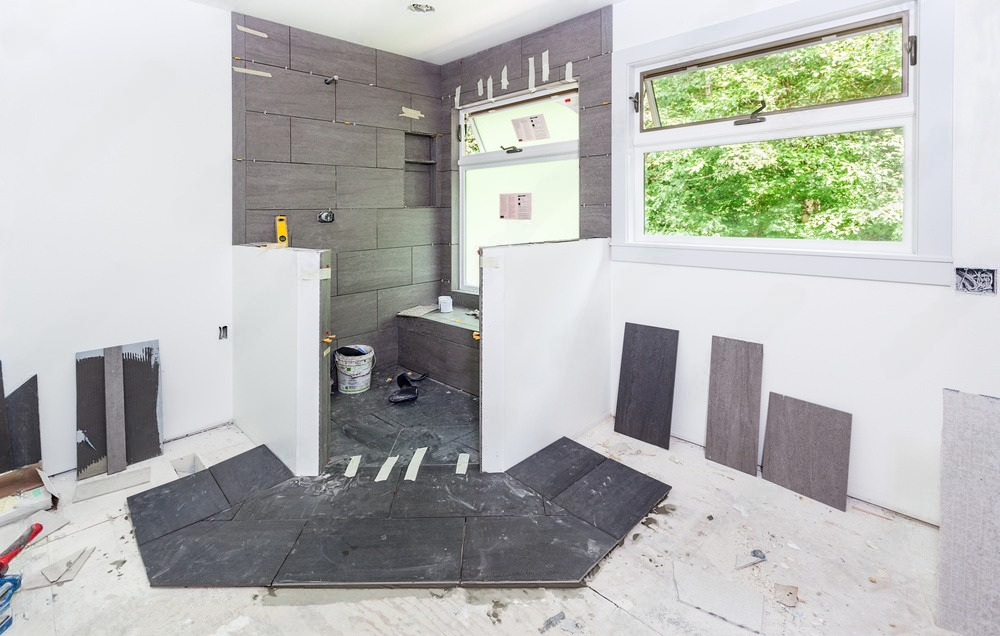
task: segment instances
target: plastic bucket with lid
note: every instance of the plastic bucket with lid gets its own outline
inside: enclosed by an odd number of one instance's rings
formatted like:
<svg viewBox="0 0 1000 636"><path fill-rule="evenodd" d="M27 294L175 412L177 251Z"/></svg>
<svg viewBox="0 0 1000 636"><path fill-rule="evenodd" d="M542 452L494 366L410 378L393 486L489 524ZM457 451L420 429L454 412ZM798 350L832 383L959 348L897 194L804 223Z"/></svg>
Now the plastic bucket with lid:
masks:
<svg viewBox="0 0 1000 636"><path fill-rule="evenodd" d="M373 347L358 344L338 348L335 353L335 361L337 369L338 389L340 393L349 394L355 394L364 392L370 389L371 374L375 364L375 353ZM362 353L360 355L352 355L340 352L346 349L352 349Z"/></svg>

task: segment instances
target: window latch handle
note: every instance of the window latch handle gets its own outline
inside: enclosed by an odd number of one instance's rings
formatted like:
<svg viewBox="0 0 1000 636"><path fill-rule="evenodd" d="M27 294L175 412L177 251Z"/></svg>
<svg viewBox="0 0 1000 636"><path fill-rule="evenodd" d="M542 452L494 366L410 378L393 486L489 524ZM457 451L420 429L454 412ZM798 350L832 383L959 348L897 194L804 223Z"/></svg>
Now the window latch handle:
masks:
<svg viewBox="0 0 1000 636"><path fill-rule="evenodd" d="M905 47L908 54L910 66L917 66L917 36L912 35L909 36Z"/></svg>
<svg viewBox="0 0 1000 636"><path fill-rule="evenodd" d="M522 149L515 146L507 147L505 147L501 145L500 148L506 152L507 154L511 154L518 153L522 152Z"/></svg>
<svg viewBox="0 0 1000 636"><path fill-rule="evenodd" d="M760 113L763 112L766 107L766 101L762 99L758 108L752 112L748 118L734 121L734 125L740 125L755 124L765 122L766 118L760 116Z"/></svg>
<svg viewBox="0 0 1000 636"><path fill-rule="evenodd" d="M640 96L637 91L634 95L629 97L629 100L633 103L634 111L639 114L640 110Z"/></svg>

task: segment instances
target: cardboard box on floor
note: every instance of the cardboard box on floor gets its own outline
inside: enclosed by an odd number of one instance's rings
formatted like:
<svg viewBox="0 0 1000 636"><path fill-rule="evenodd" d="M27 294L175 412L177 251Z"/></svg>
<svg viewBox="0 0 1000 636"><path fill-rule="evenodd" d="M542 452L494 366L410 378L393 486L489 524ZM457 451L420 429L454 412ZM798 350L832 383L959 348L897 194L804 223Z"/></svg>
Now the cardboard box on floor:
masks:
<svg viewBox="0 0 1000 636"><path fill-rule="evenodd" d="M9 471L0 475L0 527L24 519L38 511L51 509L59 500L51 481L41 467L41 462Z"/></svg>

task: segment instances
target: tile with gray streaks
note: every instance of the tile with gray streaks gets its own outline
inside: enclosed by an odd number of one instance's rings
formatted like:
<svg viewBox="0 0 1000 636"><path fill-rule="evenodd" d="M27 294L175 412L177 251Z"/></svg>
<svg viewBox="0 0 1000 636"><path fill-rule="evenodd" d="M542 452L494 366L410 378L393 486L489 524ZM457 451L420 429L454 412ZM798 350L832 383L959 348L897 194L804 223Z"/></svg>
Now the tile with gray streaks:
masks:
<svg viewBox="0 0 1000 636"><path fill-rule="evenodd" d="M454 388L432 378L428 378L416 384L418 391L418 401L389 405L379 412L379 417L396 423L404 427L465 427L469 429L479 429L479 400L477 396ZM391 377L387 389L396 389Z"/></svg>
<svg viewBox="0 0 1000 636"><path fill-rule="evenodd" d="M455 465L431 467L422 467L416 481L400 480L391 511L392 518L422 517L529 516L544 516L543 500L539 495L505 473L482 473L472 470L463 475L455 474Z"/></svg>
<svg viewBox="0 0 1000 636"><path fill-rule="evenodd" d="M341 166L337 168L337 193L338 205L343 208L399 208L404 206L404 170Z"/></svg>
<svg viewBox="0 0 1000 636"><path fill-rule="evenodd" d="M542 583L570 585L579 584L594 565L613 549L617 541L599 530L571 516L525 516L521 517L474 517L467 520L462 569L462 584Z"/></svg>
<svg viewBox="0 0 1000 636"><path fill-rule="evenodd" d="M278 210L247 210L247 242L274 242L275 236L274 217L279 214L285 215L287 219L290 245L296 247L322 249L331 249L335 253L345 251L371 250L376 248L377 225L374 210L360 210L334 209L335 219L332 223L320 223L317 218L320 209L305 210L282 209Z"/></svg>
<svg viewBox="0 0 1000 636"><path fill-rule="evenodd" d="M331 323L334 333L352 334L373 331L377 328L377 291L359 293L337 296L331 300Z"/></svg>
<svg viewBox="0 0 1000 636"><path fill-rule="evenodd" d="M441 281L450 263L450 246L443 244L423 245L413 247L413 283L419 283L437 281Z"/></svg>
<svg viewBox="0 0 1000 636"><path fill-rule="evenodd" d="M338 520L308 523L276 577L273 586L335 586L363 583L401 585L425 585L429 583L457 584L460 579L465 519L440 518L436 519L368 519Z"/></svg>
<svg viewBox="0 0 1000 636"><path fill-rule="evenodd" d="M763 348L762 344L714 336L712 342L705 454L706 459L725 465L756 477L759 441Z"/></svg>
<svg viewBox="0 0 1000 636"><path fill-rule="evenodd" d="M606 460L604 456L570 439L563 437L511 468L506 472L548 499L554 498Z"/></svg>
<svg viewBox="0 0 1000 636"><path fill-rule="evenodd" d="M292 473L266 446L262 445L211 466L209 470L231 505L241 502L254 493L268 488L291 477Z"/></svg>
<svg viewBox="0 0 1000 636"><path fill-rule="evenodd" d="M405 133L404 140L404 156L407 161L433 161L434 137L422 134Z"/></svg>
<svg viewBox="0 0 1000 636"><path fill-rule="evenodd" d="M846 511L852 419L851 414L770 392L762 464L762 471L764 479L843 511Z"/></svg>
<svg viewBox="0 0 1000 636"><path fill-rule="evenodd" d="M422 283L401 287L397 287L389 289L383 288L378 290L378 306L379 328L383 329L394 327L396 314L400 311L420 305L427 305L436 304L439 290L438 283ZM409 248L398 248L407 252L411 253Z"/></svg>
<svg viewBox="0 0 1000 636"><path fill-rule="evenodd" d="M411 108L420 111L425 117L411 121L411 128L413 132L421 132L431 134L447 134L450 126L450 112L444 101L436 97L426 97L418 95L411 95Z"/></svg>
<svg viewBox="0 0 1000 636"><path fill-rule="evenodd" d="M433 370L435 376L438 380L474 395L478 395L480 390L480 356L479 349L400 328L399 335L399 360L402 365L423 372Z"/></svg>
<svg viewBox="0 0 1000 636"><path fill-rule="evenodd" d="M465 453L470 455L470 463L479 464L479 433L478 426L461 426L455 427L434 426L426 428L416 427L401 427L390 455L399 456L399 461L405 464L411 460L415 451L420 448L426 448L422 466L440 465L455 466L459 455Z"/></svg>
<svg viewBox="0 0 1000 636"><path fill-rule="evenodd" d="M232 238L234 246L246 243L245 213L246 193L246 161L240 160L232 160L232 199L233 209ZM243 152L237 155L242 156Z"/></svg>
<svg viewBox="0 0 1000 636"><path fill-rule="evenodd" d="M617 405L614 427L615 431L663 448L669 448L679 331L626 322L623 345Z"/></svg>
<svg viewBox="0 0 1000 636"><path fill-rule="evenodd" d="M580 113L580 129L579 152L581 157L607 155L611 153L612 105L604 105L582 109Z"/></svg>
<svg viewBox="0 0 1000 636"><path fill-rule="evenodd" d="M267 38L250 33L244 34L244 59L253 62L258 62L278 66L284 68L289 66L289 27L246 15L244 27L266 34Z"/></svg>
<svg viewBox="0 0 1000 636"><path fill-rule="evenodd" d="M257 520L319 520L373 518L388 518L401 468L395 469L387 480L379 482L374 481L381 467L361 467L355 477L346 477L342 474L347 464L338 464L336 474L324 473L316 477L295 477L258 493L244 502L235 517L236 521Z"/></svg>
<svg viewBox="0 0 1000 636"><path fill-rule="evenodd" d="M246 110L251 111L327 120L332 122L336 117L336 95L338 90L336 85L326 85L322 77L275 67L258 65L247 63L247 68L271 74L271 78L246 74L245 79L245 90Z"/></svg>
<svg viewBox="0 0 1000 636"><path fill-rule="evenodd" d="M433 166L407 163L404 174L404 188L403 205L410 207L434 206L441 205L435 194L435 184L438 175Z"/></svg>
<svg viewBox="0 0 1000 636"><path fill-rule="evenodd" d="M580 157L580 204L585 205L611 205L611 156L606 156Z"/></svg>
<svg viewBox="0 0 1000 636"><path fill-rule="evenodd" d="M499 85L499 80L504 66L508 67L508 79L511 80L522 77L522 52L521 39L516 39L497 45L463 58L458 69L459 74L457 81L453 78L449 84L443 77L444 88L447 94L454 95L455 87L460 84L465 92L475 88L479 79L485 79L492 75L496 83L495 87ZM448 77L454 74L453 68Z"/></svg>
<svg viewBox="0 0 1000 636"><path fill-rule="evenodd" d="M344 294L382 289L395 286L406 285L411 282L411 248L393 248L388 249L352 252L339 252L338 257L338 292ZM378 297L381 305L381 296Z"/></svg>
<svg viewBox="0 0 1000 636"><path fill-rule="evenodd" d="M580 206L580 239L595 238L609 238L611 235L611 206Z"/></svg>
<svg viewBox="0 0 1000 636"><path fill-rule="evenodd" d="M328 77L337 76L342 79L369 84L375 84L376 51L372 48L295 28L290 29L290 67L296 70L316 73Z"/></svg>
<svg viewBox="0 0 1000 636"><path fill-rule="evenodd" d="M439 97L441 77L439 65L380 50L376 52L376 85L382 87L419 95L433 97Z"/></svg>
<svg viewBox="0 0 1000 636"><path fill-rule="evenodd" d="M536 71L540 73L541 54L545 51L549 50L549 64L551 68L564 66L568 62L576 62L602 54L602 19L600 10L596 10L526 36L521 38L522 56L522 75L528 75L528 58L534 55Z"/></svg>
<svg viewBox="0 0 1000 636"><path fill-rule="evenodd" d="M1000 623L1000 590L995 581L1000 568L1000 519L997 514L997 484L1000 479L1000 398L945 389L943 398L944 408L941 460L941 502L940 553L938 571L938 622L941 626L961 633L976 634L991 633Z"/></svg>
<svg viewBox="0 0 1000 636"><path fill-rule="evenodd" d="M104 352L104 385L107 458L107 474L113 474L123 471L127 467L126 448L126 424L123 350L121 346L106 348Z"/></svg>
<svg viewBox="0 0 1000 636"><path fill-rule="evenodd" d="M248 112L246 116L246 160L253 161L290 162L290 118L286 116Z"/></svg>
<svg viewBox="0 0 1000 636"><path fill-rule="evenodd" d="M400 130L394 130L382 128L377 128L377 167L386 168L403 169L405 148L404 137L405 133Z"/></svg>
<svg viewBox="0 0 1000 636"><path fill-rule="evenodd" d="M291 160L298 163L376 167L376 129L370 127L349 125L331 122L294 118L291 122Z"/></svg>
<svg viewBox="0 0 1000 636"><path fill-rule="evenodd" d="M600 11L602 19L602 52L609 53L613 51L613 9L611 5L603 7Z"/></svg>
<svg viewBox="0 0 1000 636"><path fill-rule="evenodd" d="M400 330L412 331L416 333L474 348L480 348L480 341L474 339L473 333L479 330L479 321L471 316L462 315L456 306L456 310L448 314L433 313L429 316L438 316L434 320L426 316L419 317L407 316L397 316L397 324Z"/></svg>
<svg viewBox="0 0 1000 636"><path fill-rule="evenodd" d="M131 496L127 500L136 540L139 545L163 536L229 508L230 504L209 471L203 470L188 476Z"/></svg>
<svg viewBox="0 0 1000 636"><path fill-rule="evenodd" d="M611 84L611 54L603 54L574 64L574 74L579 76L579 99L580 107L585 108L608 103L612 101ZM582 131L579 139L583 140Z"/></svg>
<svg viewBox="0 0 1000 636"><path fill-rule="evenodd" d="M397 360L397 330L393 327L364 333L341 337L337 340L342 344L350 342L370 345L375 349L379 365L395 365Z"/></svg>
<svg viewBox="0 0 1000 636"><path fill-rule="evenodd" d="M326 209L337 205L337 191L336 168L330 166L258 162L246 164L246 210Z"/></svg>
<svg viewBox="0 0 1000 636"><path fill-rule="evenodd" d="M378 248L386 248L449 243L451 212L448 208L405 208L403 209L381 209L377 210L378 236Z"/></svg>
<svg viewBox="0 0 1000 636"><path fill-rule="evenodd" d="M454 132L450 132L436 136L436 167L439 172L453 170L457 170L457 156L455 152L458 148L458 144L453 142ZM450 117L446 117L446 126L450 126ZM449 116L451 111L448 111Z"/></svg>
<svg viewBox="0 0 1000 636"><path fill-rule="evenodd" d="M390 89L349 82L340 82L337 87L337 113L339 121L409 131L412 119L400 116L404 107L411 108L411 98L409 94Z"/></svg>
<svg viewBox="0 0 1000 636"><path fill-rule="evenodd" d="M377 414L361 411L347 415L338 414L331 422L330 461L340 462L358 455L362 456L361 463L365 466L379 466L391 455L399 433L402 427L393 421L381 418Z"/></svg>
<svg viewBox="0 0 1000 636"><path fill-rule="evenodd" d="M200 587L269 586L302 530L304 521L266 521L262 522L216 521L202 521L139 546L149 581L151 587Z"/></svg>
<svg viewBox="0 0 1000 636"><path fill-rule="evenodd" d="M453 171L441 172L440 170L437 174L437 205L440 207L457 209L459 192L458 183L458 171Z"/></svg>
<svg viewBox="0 0 1000 636"><path fill-rule="evenodd" d="M579 518L620 540L647 515L672 490L670 486L618 462L608 459L578 480L555 498L553 502Z"/></svg>

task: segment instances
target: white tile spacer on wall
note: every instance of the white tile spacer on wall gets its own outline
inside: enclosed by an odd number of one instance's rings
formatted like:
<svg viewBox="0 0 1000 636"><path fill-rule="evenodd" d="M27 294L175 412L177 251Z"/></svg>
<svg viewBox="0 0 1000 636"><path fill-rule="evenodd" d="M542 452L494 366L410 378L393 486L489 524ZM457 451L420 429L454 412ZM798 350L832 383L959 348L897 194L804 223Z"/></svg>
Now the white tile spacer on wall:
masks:
<svg viewBox="0 0 1000 636"><path fill-rule="evenodd" d="M530 57L528 61L529 67L528 88L529 92L534 92L535 88L535 68L534 57Z"/></svg>
<svg viewBox="0 0 1000 636"><path fill-rule="evenodd" d="M272 77L271 73L257 70L253 69L249 69L233 66L233 70L240 73L270 78Z"/></svg>
<svg viewBox="0 0 1000 636"><path fill-rule="evenodd" d="M549 70L549 51L545 50L541 56L541 62L542 66L541 73L542 77L541 77L543 85L549 81L550 68Z"/></svg>
<svg viewBox="0 0 1000 636"><path fill-rule="evenodd" d="M237 29L248 34L253 35L259 37L266 38L270 37L266 33L249 28L241 25L237 25Z"/></svg>
<svg viewBox="0 0 1000 636"><path fill-rule="evenodd" d="M501 90L506 90L509 84L508 79L508 68L506 64L502 69L501 76Z"/></svg>

